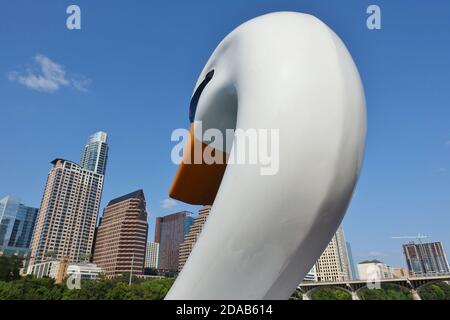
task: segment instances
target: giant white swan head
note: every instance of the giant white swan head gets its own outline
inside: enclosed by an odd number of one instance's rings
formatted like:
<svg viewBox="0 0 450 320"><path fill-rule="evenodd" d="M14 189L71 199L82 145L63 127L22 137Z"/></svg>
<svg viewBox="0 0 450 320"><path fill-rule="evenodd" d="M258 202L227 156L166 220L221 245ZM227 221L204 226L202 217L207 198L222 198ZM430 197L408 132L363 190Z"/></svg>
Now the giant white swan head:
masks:
<svg viewBox="0 0 450 320"><path fill-rule="evenodd" d="M185 266L165 299L288 299L326 247L342 220L350 201L360 171L364 148L366 127L366 113L363 87L356 67L344 44L334 32L318 19L310 15L291 12L279 12L265 15L246 22L230 33L218 46L200 74L191 102L191 141L184 153L184 161L179 168L170 192L171 197L193 204L213 204L209 218ZM200 141L203 149L207 149L226 158L235 151L235 141L227 146L219 141L206 141L202 135L208 128L225 133L226 129L278 130L278 162L275 174L262 174L263 163L229 164L188 164L193 153L194 141Z"/></svg>

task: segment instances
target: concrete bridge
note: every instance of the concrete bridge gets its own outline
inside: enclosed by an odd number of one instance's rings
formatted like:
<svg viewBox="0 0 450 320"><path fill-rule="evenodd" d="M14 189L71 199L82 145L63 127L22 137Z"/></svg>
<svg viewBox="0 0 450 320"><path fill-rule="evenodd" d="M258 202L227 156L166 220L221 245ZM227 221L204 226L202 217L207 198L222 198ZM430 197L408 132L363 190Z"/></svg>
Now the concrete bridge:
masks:
<svg viewBox="0 0 450 320"><path fill-rule="evenodd" d="M433 283L442 282L450 282L450 274L440 274L438 275L424 276L420 277L400 278L387 279L377 280L376 282L365 280L356 280L340 282L305 282L299 285L297 289L302 295L303 300L311 300L310 296L313 291L319 288L331 287L341 289L350 293L353 300L360 300L358 293L360 290L369 286L374 286L378 283L383 284L392 284L406 289L410 291L414 300L421 300L420 296L418 292L423 286Z"/></svg>

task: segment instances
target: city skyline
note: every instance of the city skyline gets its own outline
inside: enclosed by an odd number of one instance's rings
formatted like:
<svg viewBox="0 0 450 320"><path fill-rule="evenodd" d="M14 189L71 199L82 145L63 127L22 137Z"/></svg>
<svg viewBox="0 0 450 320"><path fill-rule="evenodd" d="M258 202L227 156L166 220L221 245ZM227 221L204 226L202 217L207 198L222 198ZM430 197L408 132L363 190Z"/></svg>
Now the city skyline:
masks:
<svg viewBox="0 0 450 320"><path fill-rule="evenodd" d="M7 2L0 18L5 27L0 29L0 34L11 46L9 52L0 53L3 63L0 69L0 84L3 88L2 115L8 119L0 130L8 157L0 157L0 182L0 197L17 194L28 206L39 207L49 163L53 158L78 159L86 136L99 130L109 132L111 147L101 211L110 199L139 188L143 188L148 196L150 240L154 229L156 217L184 210L197 212L198 208L168 200L167 192L177 167L170 162L170 134L174 128L186 127L189 101L198 71L220 39L236 26L249 18L274 10L296 10L315 14L335 29L348 45L361 72L367 94L369 127L367 150L362 175L344 222L347 240L351 243L355 263L375 258L394 266L405 266L401 242L391 236L425 233L432 240L450 243L448 231L450 204L449 189L450 133L447 122L450 115L447 107L449 79L447 75L449 44L429 39L430 34L440 34L450 24L444 13L450 10L448 3L438 9L409 4L406 11L401 4L378 1L383 11L383 27L377 34L364 27L366 5L354 1L352 6L344 6L328 1L315 2L269 1L263 4L256 1L222 5L223 19L214 19L208 15L214 6L206 1L189 5L185 3L152 5L137 4L124 10L121 5L110 4L105 15L103 6L85 1L78 1L86 17L80 33L68 32L61 24L64 19L65 5L56 3L26 4L32 9L23 11L22 6ZM22 73L28 68L63 67L71 85L60 84L53 92L37 91L11 80L11 73ZM193 21L188 13L194 12L200 19ZM30 38L28 26L36 25ZM428 50L415 48L418 41ZM410 34L415 34L417 41L409 41ZM173 9L170 16L158 14ZM54 119L70 117L68 122ZM410 23L425 19L427 23Z"/></svg>
<svg viewBox="0 0 450 320"><path fill-rule="evenodd" d="M80 165L72 161L57 159L52 162L55 166L55 161L69 162L69 165L75 165L98 174L104 173L106 169L106 164L108 156L109 145L106 143L108 135L106 132L100 131L90 135L86 144L83 150L83 153L81 157ZM154 217L154 228L152 228L151 219L150 215L146 221L148 225L147 240L152 239L155 235L151 230L157 229L157 220L165 217L163 216L158 216ZM337 235L342 234L343 238L342 226L341 225L331 240L330 244L318 260L314 266L317 267L317 265L330 247ZM104 214L99 210L96 227L99 227ZM395 267L407 267L408 265L403 251L402 257L404 262L400 265L395 265ZM354 271L352 269L352 263L348 258L349 262L347 267L349 273L353 276ZM345 241L344 237L345 246L345 250L348 250L349 245L349 241ZM409 244L414 244L414 241L411 241L407 244L403 243L401 244L402 248ZM192 214L193 218L198 218L199 212ZM108 205L103 208L103 210L107 209L109 204L116 199L108 201ZM6 195L2 201L12 196ZM169 216L178 213L178 212L168 214ZM202 206L198 206L200 211L202 210ZM144 258L142 262L144 263L146 254L144 254ZM95 249L95 245L93 245L91 249ZM349 258L348 253L344 254ZM357 264L361 261L354 261ZM384 259L380 258L382 261L384 264ZM421 237L420 233L417 237ZM138 191L142 192L144 191L140 190ZM446 254L445 248L444 253Z"/></svg>
<svg viewBox="0 0 450 320"><path fill-rule="evenodd" d="M144 274L144 267L160 265L159 247L162 242L164 270L173 270L175 264L181 270L198 238L209 214L211 206L202 206L195 220L190 212L184 211L175 213L155 219L155 242L147 242L149 225L147 217L147 208L144 193L142 189L120 196L109 201L102 214L94 214L99 202L98 192L101 192L108 154L107 133L100 131L90 135L82 153L81 166L69 160L55 159L52 164L42 202L43 213L39 215L37 232L33 237L40 240L38 245L35 239L32 249L30 271L37 262L40 266L35 268L45 270L47 261L41 259L49 251L55 250L57 259L78 262L82 260L81 256L87 254L92 250L95 270L103 270L108 278L127 273L132 267L136 275ZM342 224L305 279L312 277L318 281L346 281L358 278L354 269L350 245L345 239ZM418 234L419 245L411 241L403 246L404 254L410 275L422 274L415 269L420 268L431 269L426 272L448 273L449 267L445 250L441 242L429 243L422 243L420 239L429 237ZM65 221L66 217L55 225L47 222L47 216L58 218L65 215L78 221L80 217L72 216L73 211L98 217L97 235L93 237L92 244L80 247L79 240L92 235L92 222L86 224L88 231L75 229ZM37 209L24 206L17 198L7 196L0 200L0 220L2 224L0 235L3 235L4 224L11 225L5 218L11 217L15 219L30 220L28 211ZM371 264L380 266L385 278L394 278L394 272L404 273L405 268L394 268L381 261L374 259L358 262L358 269L366 266L373 269ZM72 205L74 197L89 197L92 191L97 205L93 204L95 211L77 208ZM75 231L75 242L79 246L73 249L73 244L65 244L61 251L54 239L67 241L68 233L60 234L61 226ZM70 203L67 213L61 210L63 202ZM30 225L28 232L34 229L34 225ZM5 234L16 240L16 236ZM31 238L20 242L31 242ZM367 272L360 270L366 278ZM392 237L403 239L412 237ZM14 227L18 231L15 220ZM53 209L52 201L56 203ZM57 260L50 260L51 264ZM70 190L75 188L75 193Z"/></svg>

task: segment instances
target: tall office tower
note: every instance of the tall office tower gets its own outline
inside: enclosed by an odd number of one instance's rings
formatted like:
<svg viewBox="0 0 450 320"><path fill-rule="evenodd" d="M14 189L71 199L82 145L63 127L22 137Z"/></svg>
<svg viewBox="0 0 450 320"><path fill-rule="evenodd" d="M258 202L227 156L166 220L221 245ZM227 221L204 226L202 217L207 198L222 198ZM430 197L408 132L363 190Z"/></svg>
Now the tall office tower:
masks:
<svg viewBox="0 0 450 320"><path fill-rule="evenodd" d="M159 253L159 243L153 242L147 242L147 246L145 260L145 268L157 269L158 267Z"/></svg>
<svg viewBox="0 0 450 320"><path fill-rule="evenodd" d="M357 269L355 266L355 265L352 253L351 246L349 242L346 242L346 246L349 262L351 274L351 276L350 280L354 280L358 279L359 276L358 275Z"/></svg>
<svg viewBox="0 0 450 320"><path fill-rule="evenodd" d="M181 271L194 247L208 217L212 206L204 206L199 210L199 214L194 220L193 224L189 227L191 228L184 238L184 240L180 246L179 253L178 271Z"/></svg>
<svg viewBox="0 0 450 320"><path fill-rule="evenodd" d="M148 228L145 196L143 190L138 190L110 201L104 211L101 222L98 229L96 240L94 256L93 262L103 270L106 276L110 278L132 272L135 275L142 275L143 271L146 252L146 247Z"/></svg>
<svg viewBox="0 0 450 320"><path fill-rule="evenodd" d="M414 274L419 275L438 273L449 273L450 271L449 264L442 242L422 243L417 244L413 242L403 245L404 254L409 271Z"/></svg>
<svg viewBox="0 0 450 320"><path fill-rule="evenodd" d="M86 260L92 253L93 242L103 187L104 175L88 169L68 160L60 159L55 159L49 172L43 197L37 219L31 247L31 255L30 264L40 262L49 255L58 259L69 259L69 263L77 263Z"/></svg>
<svg viewBox="0 0 450 320"><path fill-rule="evenodd" d="M100 131L90 136L86 144L82 155L80 164L83 168L103 175L105 174L108 152L107 137L107 133Z"/></svg>
<svg viewBox="0 0 450 320"><path fill-rule="evenodd" d="M155 238L155 242L159 243L159 269L175 271L178 270L179 252L180 246L184 239L184 237L188 232L191 225L194 219L191 217L192 213L187 211L182 211L166 216L156 218Z"/></svg>
<svg viewBox="0 0 450 320"><path fill-rule="evenodd" d="M351 279L351 273L349 263L349 259L347 251L346 243L342 226L340 226L327 247L316 263L317 281L345 281Z"/></svg>
<svg viewBox="0 0 450 320"><path fill-rule="evenodd" d="M39 209L26 206L17 198L7 196L0 200L0 253L7 255L13 254L24 255L28 254L36 219Z"/></svg>

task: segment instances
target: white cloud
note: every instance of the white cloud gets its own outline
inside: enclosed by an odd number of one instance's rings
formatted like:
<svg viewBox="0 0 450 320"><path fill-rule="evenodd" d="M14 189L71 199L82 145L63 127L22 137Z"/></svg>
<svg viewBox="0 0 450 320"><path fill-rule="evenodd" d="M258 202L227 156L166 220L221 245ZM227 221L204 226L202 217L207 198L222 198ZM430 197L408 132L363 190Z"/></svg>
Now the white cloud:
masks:
<svg viewBox="0 0 450 320"><path fill-rule="evenodd" d="M62 87L70 87L80 91L86 91L91 82L91 80L83 76L67 75L64 67L45 56L38 53L34 58L34 63L32 67L28 68L24 71L14 71L9 73L8 76L9 80L17 82L33 90L51 93L55 92Z"/></svg>
<svg viewBox="0 0 450 320"><path fill-rule="evenodd" d="M174 207L178 204L177 203L175 200L171 199L167 198L169 199L165 199L161 201L161 208L165 209L169 209Z"/></svg>

